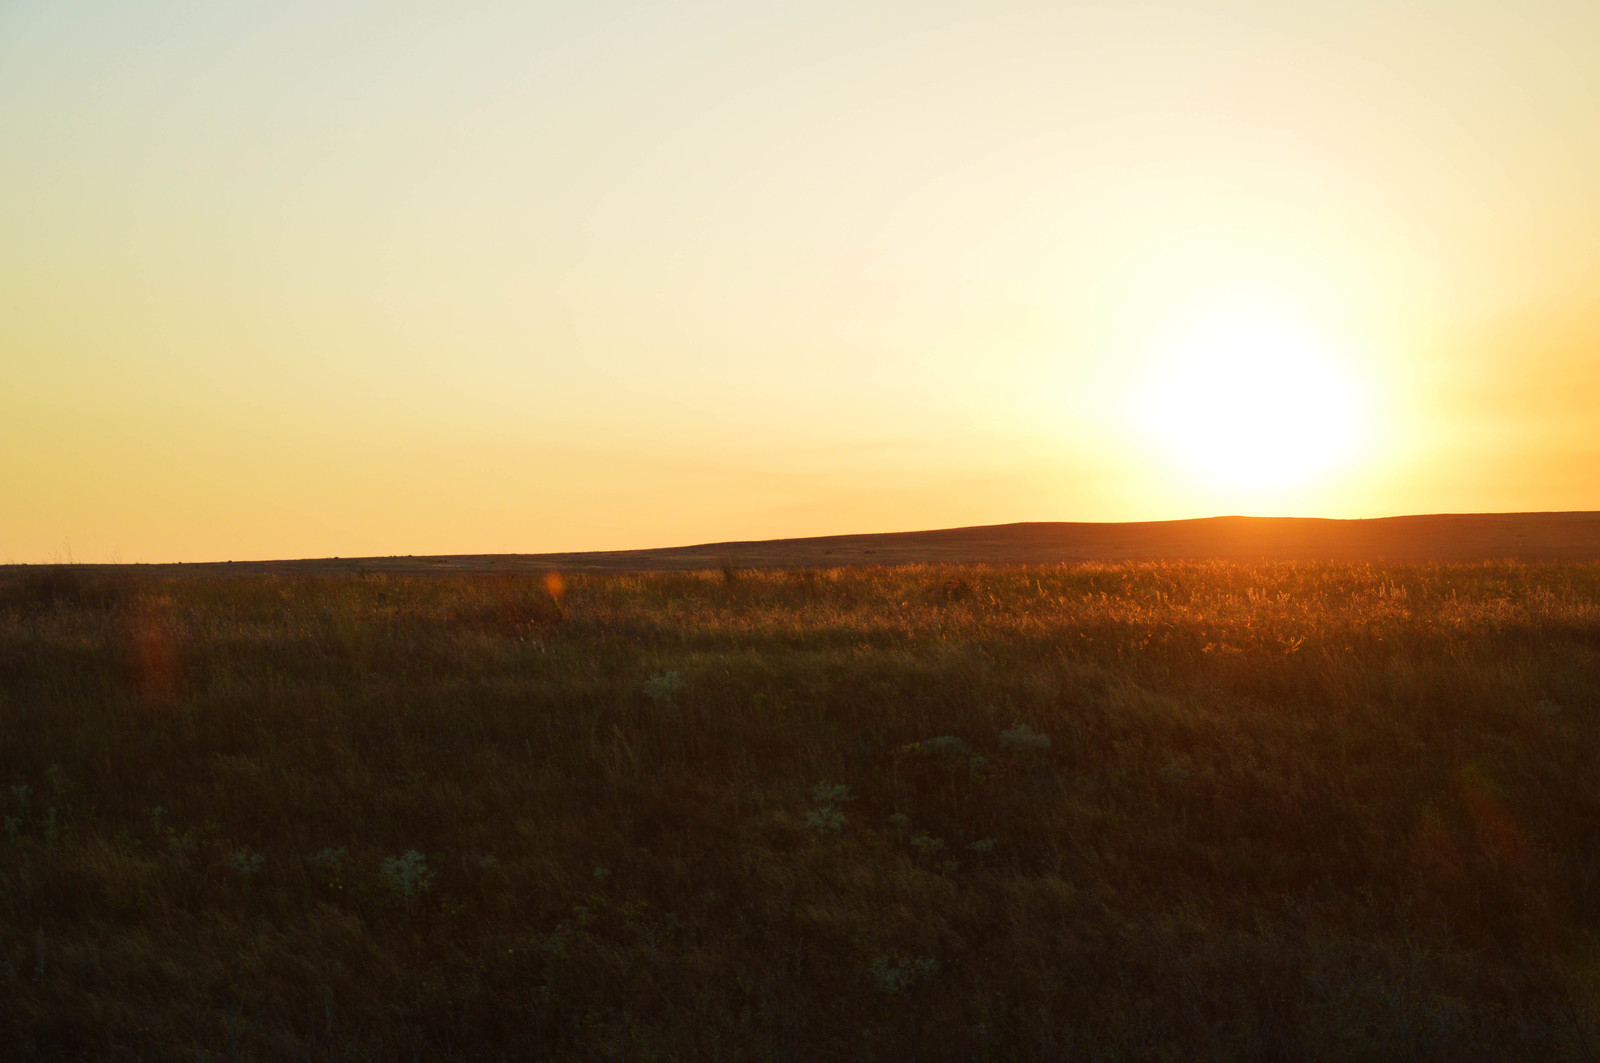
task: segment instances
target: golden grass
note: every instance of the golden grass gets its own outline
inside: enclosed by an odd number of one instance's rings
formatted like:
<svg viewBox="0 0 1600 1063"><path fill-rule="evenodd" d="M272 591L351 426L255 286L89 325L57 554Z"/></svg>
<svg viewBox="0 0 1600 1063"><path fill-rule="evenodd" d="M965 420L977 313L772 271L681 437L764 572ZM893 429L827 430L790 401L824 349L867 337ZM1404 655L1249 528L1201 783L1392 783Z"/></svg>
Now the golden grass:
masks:
<svg viewBox="0 0 1600 1063"><path fill-rule="evenodd" d="M0 1031L17 1058L460 1059L1594 1059L1600 1043L1600 565L1410 566L1145 563L988 569L929 566L825 571L567 575L563 589L540 576L110 581L69 571L11 575L0 593Z"/></svg>

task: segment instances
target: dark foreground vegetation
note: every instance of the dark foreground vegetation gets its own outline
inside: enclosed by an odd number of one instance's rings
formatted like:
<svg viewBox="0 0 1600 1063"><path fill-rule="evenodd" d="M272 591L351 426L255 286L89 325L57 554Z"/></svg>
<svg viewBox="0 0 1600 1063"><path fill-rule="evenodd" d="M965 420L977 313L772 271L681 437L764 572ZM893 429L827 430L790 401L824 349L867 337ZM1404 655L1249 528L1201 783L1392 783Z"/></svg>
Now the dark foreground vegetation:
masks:
<svg viewBox="0 0 1600 1063"><path fill-rule="evenodd" d="M1004 569L920 567L823 572L491 577L111 581L66 570L9 573L0 582L0 1054L5 1059L564 1059L627 1060L1174 1059L1596 1059L1600 1044L1600 567L1133 564Z"/></svg>

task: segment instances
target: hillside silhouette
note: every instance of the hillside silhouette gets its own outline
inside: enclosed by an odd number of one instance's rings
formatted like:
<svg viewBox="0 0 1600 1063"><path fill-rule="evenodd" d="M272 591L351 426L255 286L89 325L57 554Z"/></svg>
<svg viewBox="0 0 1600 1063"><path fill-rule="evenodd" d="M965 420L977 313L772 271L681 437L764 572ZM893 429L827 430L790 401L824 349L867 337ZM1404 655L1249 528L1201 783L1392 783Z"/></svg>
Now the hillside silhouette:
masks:
<svg viewBox="0 0 1600 1063"><path fill-rule="evenodd" d="M490 554L347 558L125 566L164 573L270 572L331 575L361 571L403 573L562 570L569 571L683 571L727 566L765 569L932 563L1004 565L1099 561L1183 560L1465 563L1498 560L1539 561L1600 561L1600 511L1491 514L1446 514L1347 519L1230 516L1183 520L1121 523L1031 522L934 530L713 543L649 549L531 554Z"/></svg>

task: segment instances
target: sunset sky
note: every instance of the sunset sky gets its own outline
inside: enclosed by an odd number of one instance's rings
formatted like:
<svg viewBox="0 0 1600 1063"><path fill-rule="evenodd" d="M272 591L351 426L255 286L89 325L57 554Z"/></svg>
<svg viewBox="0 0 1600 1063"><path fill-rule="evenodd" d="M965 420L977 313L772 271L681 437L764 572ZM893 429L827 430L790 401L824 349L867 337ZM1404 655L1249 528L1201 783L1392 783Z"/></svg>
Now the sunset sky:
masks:
<svg viewBox="0 0 1600 1063"><path fill-rule="evenodd" d="M148 561L595 549L1036 520L1145 520L1242 513L1351 517L1446 511L1600 509L1600 5L1593 0L1027 4L874 3L89 3L0 1L0 561Z"/></svg>

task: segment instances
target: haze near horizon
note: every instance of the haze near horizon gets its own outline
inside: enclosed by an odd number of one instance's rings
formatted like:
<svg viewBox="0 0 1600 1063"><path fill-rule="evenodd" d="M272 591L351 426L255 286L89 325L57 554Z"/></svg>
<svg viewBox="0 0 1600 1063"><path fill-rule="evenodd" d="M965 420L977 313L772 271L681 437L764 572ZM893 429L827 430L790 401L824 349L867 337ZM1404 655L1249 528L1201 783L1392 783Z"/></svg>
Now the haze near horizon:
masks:
<svg viewBox="0 0 1600 1063"><path fill-rule="evenodd" d="M485 4L445 11L372 4L9 4L0 9L0 500L0 560L122 561L585 550L1044 520L1151 520L1225 513L1349 517L1410 513L1600 509L1600 122L1600 7L1551 0L1514 6L1478 1L1306 9L1261 3L1034 5Z"/></svg>

